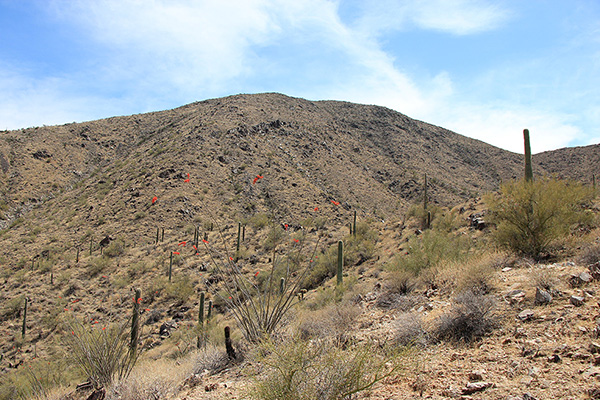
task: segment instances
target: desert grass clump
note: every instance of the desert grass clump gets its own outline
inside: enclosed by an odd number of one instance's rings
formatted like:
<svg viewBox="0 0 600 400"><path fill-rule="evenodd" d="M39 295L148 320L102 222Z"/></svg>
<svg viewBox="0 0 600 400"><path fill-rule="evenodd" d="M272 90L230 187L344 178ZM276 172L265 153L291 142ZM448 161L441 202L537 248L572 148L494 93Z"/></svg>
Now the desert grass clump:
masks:
<svg viewBox="0 0 600 400"><path fill-rule="evenodd" d="M495 305L495 299L490 295L485 295L477 294L471 291L465 291L460 294L453 300L453 304L450 310L437 318L432 334L438 340L445 340L453 342L460 342L469 343L490 333L497 326L497 321L494 313Z"/></svg>
<svg viewBox="0 0 600 400"><path fill-rule="evenodd" d="M543 290L553 295L557 295L561 293L557 288L560 281L557 275L556 271L550 268L541 266L533 266L529 274L531 283L534 288Z"/></svg>
<svg viewBox="0 0 600 400"><path fill-rule="evenodd" d="M38 359L29 362L21 368L12 371L4 374L0 379L0 400L14 400L18 399L27 400L57 400L66 398L66 384L71 377L68 374L69 370L64 360L43 361Z"/></svg>
<svg viewBox="0 0 600 400"><path fill-rule="evenodd" d="M495 287L494 281L496 272L491 265L491 260L481 253L479 257L475 257L465 264L454 264L453 269L456 275L455 279L456 289L460 292L465 292L469 291L477 295L486 295L494 291Z"/></svg>
<svg viewBox="0 0 600 400"><path fill-rule="evenodd" d="M97 276L103 273L107 270L110 265L110 259L105 256L95 257L90 259L87 264L85 274L86 272L87 277L92 278Z"/></svg>
<svg viewBox="0 0 600 400"><path fill-rule="evenodd" d="M592 222L594 216L587 210L594 196L592 189L578 182L572 181L547 178L541 178L534 181L514 181L503 184L498 193L487 196L486 202L490 210L491 222L496 223L495 240L500 246L511 250L519 254L532 257L538 260L549 253L552 245L555 241L568 235L573 227L583 224L588 224Z"/></svg>
<svg viewBox="0 0 600 400"><path fill-rule="evenodd" d="M16 318L20 316L22 311L22 308L25 297L26 296L22 295L2 302L4 303L0 311L0 321L5 321L12 318Z"/></svg>

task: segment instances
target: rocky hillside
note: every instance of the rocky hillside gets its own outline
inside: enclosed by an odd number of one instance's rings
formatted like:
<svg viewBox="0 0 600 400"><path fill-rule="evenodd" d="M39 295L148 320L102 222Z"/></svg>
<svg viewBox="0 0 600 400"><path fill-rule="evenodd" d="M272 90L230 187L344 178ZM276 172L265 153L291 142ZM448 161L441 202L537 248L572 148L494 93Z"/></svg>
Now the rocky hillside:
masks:
<svg viewBox="0 0 600 400"><path fill-rule="evenodd" d="M429 175L429 194L435 202L450 204L495 188L501 180L522 175L521 156L416 120L386 108L331 101L313 102L277 94L236 95L199 102L172 110L60 126L40 127L0 133L0 188L3 216L0 227L4 228L16 217L50 199L56 199L53 209L66 206L93 224L100 215L109 216L123 211L127 214L142 210L154 196L183 212L182 217L217 212L225 202L234 213L249 215L258 210L270 210L285 218L302 216L320 204L339 201L345 209L355 208L366 214L384 218L396 214L422 195L423 174ZM598 153L593 146L545 153L535 157L538 173L553 173L588 179L590 171L599 166ZM100 193L105 195L91 204L84 204L83 198ZM193 199L192 190L203 192L202 200ZM253 179L258 175L265 177L253 185ZM188 198L187 204L178 204L182 198ZM72 204L73 199L80 199L81 205ZM183 184L190 173L190 185Z"/></svg>
<svg viewBox="0 0 600 400"><path fill-rule="evenodd" d="M63 364L66 321L73 317L95 330L123 320L131 313L132 288L141 289L143 330L140 342L150 363L154 358L177 359L196 347L195 332L201 291L215 302L214 332L209 333L221 344L222 321L232 325L215 259L234 262L241 272L258 285L277 259L301 253L297 261L316 260L302 312L313 322L320 322L322 305L335 302L337 290L328 268L339 240L345 240L348 293L356 320L349 325L357 339L393 336L400 311L390 304L387 272L400 255L408 255L420 221L406 217L408 206L422 201L424 177L427 173L429 204L456 206L453 213L438 213L438 221L448 229L458 229L456 237L471 238L473 245L492 251L487 233L468 228L468 215L485 211L477 195L496 189L501 181L522 176L522 157L381 107L329 101L312 102L276 94L234 96L195 103L173 110L53 127L49 126L0 133L0 399L21 373L21 366L40 360L51 363L53 371L72 371ZM553 362L548 358L556 353L567 363L570 352L561 348L562 342L552 339L534 361L522 360L518 368L509 362L529 340L538 340L553 322L569 321L566 335L576 335L580 319L589 334L583 340L567 341L568 349L588 347L595 321L595 301L586 297L585 307L569 304L570 295L596 297L597 281L589 283L592 293L567 286L563 274L580 273L587 265L555 265L563 293L546 310L536 309L532 318L515 323L515 316L526 308L535 308L535 289L524 283L531 277L527 261L506 261L505 255L492 254L493 261L482 260L494 295L504 306L498 309L506 321L477 353L482 361L488 348L493 350L500 369L490 367L484 377L503 389L487 393L513 394L512 377L522 378L527 368ZM600 165L597 145L534 155L535 172L561 175L588 181ZM427 348L433 360L415 361L433 380L423 391L439 395L457 379L470 379L456 373L434 376L447 351L453 351L452 366L485 369L483 362L467 362L467 352L450 344ZM432 318L449 310L457 287L453 279L447 291L415 291L415 303L400 312L419 313ZM239 378L241 388L249 382L234 368L232 373L212 374L220 398L233 398L223 384ZM386 382L381 395L389 398L387 389L406 391L407 379ZM503 303L512 290L524 290L524 302ZM598 241L597 230L581 232L585 246ZM347 233L356 210L360 227L358 238ZM25 297L28 301L25 337L21 332ZM189 398L204 398L202 386L194 387ZM192 247L197 231L206 242L199 241L201 249ZM240 248L235 250L238 227L243 228ZM512 331L524 327L527 340ZM583 392L572 384L569 394ZM457 274L464 268L449 262ZM234 340L241 342L239 330Z"/></svg>

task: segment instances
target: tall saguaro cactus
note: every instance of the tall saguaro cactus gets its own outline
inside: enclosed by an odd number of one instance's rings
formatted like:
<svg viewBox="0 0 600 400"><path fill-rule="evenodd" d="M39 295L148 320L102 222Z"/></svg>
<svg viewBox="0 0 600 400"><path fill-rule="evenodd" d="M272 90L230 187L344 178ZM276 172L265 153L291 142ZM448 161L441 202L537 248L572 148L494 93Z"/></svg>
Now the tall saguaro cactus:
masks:
<svg viewBox="0 0 600 400"><path fill-rule="evenodd" d="M27 329L26 323L27 311L28 299L26 296L24 302L23 314L22 333L22 337L24 340L26 333L26 327Z"/></svg>
<svg viewBox="0 0 600 400"><path fill-rule="evenodd" d="M133 360L137 357L137 348L139 336L139 311L141 299L141 289L135 289L134 293L134 301L132 313L131 338L130 336L130 355Z"/></svg>
<svg viewBox="0 0 600 400"><path fill-rule="evenodd" d="M202 345L204 341L204 326L205 298L205 292L201 292L200 294L199 309L199 314L198 321L199 331L197 339L197 348L201 348Z"/></svg>
<svg viewBox="0 0 600 400"><path fill-rule="evenodd" d="M530 140L529 132L528 128L523 130L524 140L525 165L525 180L529 182L533 181L532 159L531 155Z"/></svg>

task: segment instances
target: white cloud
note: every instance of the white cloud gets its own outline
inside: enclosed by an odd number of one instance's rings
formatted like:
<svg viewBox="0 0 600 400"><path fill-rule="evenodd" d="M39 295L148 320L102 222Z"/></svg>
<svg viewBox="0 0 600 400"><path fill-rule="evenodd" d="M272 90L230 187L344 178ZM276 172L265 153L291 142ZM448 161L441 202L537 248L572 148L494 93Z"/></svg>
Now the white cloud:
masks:
<svg viewBox="0 0 600 400"><path fill-rule="evenodd" d="M424 29L430 29L442 31L458 35L464 35L477 33L496 29L508 20L511 13L495 4L486 1L476 0L445 0L423 1L416 0L411 3L411 7L414 21L418 26Z"/></svg>
<svg viewBox="0 0 600 400"><path fill-rule="evenodd" d="M406 30L416 27L422 29L439 31L457 35L468 35L496 29L501 26L512 17L512 13L508 10L486 0L397 0L375 0L362 3L361 11L363 14L358 23L365 32L381 32L391 30Z"/></svg>
<svg viewBox="0 0 600 400"><path fill-rule="evenodd" d="M464 103L451 107L445 107L444 116L437 118L441 126L456 132L517 153L523 153L523 129L527 128L530 132L532 152L536 153L569 146L581 133L578 127L570 123L571 116L558 114L544 113L535 109L517 109L510 107L488 105L484 106ZM433 115L427 122L431 122L436 119Z"/></svg>

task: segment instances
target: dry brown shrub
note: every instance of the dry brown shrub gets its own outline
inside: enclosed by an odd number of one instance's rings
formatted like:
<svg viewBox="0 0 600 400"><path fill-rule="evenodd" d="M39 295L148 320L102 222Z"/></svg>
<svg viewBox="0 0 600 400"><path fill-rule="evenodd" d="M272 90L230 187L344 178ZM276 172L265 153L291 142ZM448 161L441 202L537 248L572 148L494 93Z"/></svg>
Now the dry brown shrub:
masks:
<svg viewBox="0 0 600 400"><path fill-rule="evenodd" d="M477 294L471 291L467 291L458 295L454 300L451 310L443 314L436 319L433 334L437 340L446 340L454 342L471 342L491 332L497 325L497 319L494 313L495 305L495 299L490 295L483 295Z"/></svg>
<svg viewBox="0 0 600 400"><path fill-rule="evenodd" d="M422 347L426 345L428 340L428 335L423 325L422 319L420 314L413 312L406 312L399 315L394 323L394 342L401 346L410 346L414 345Z"/></svg>

